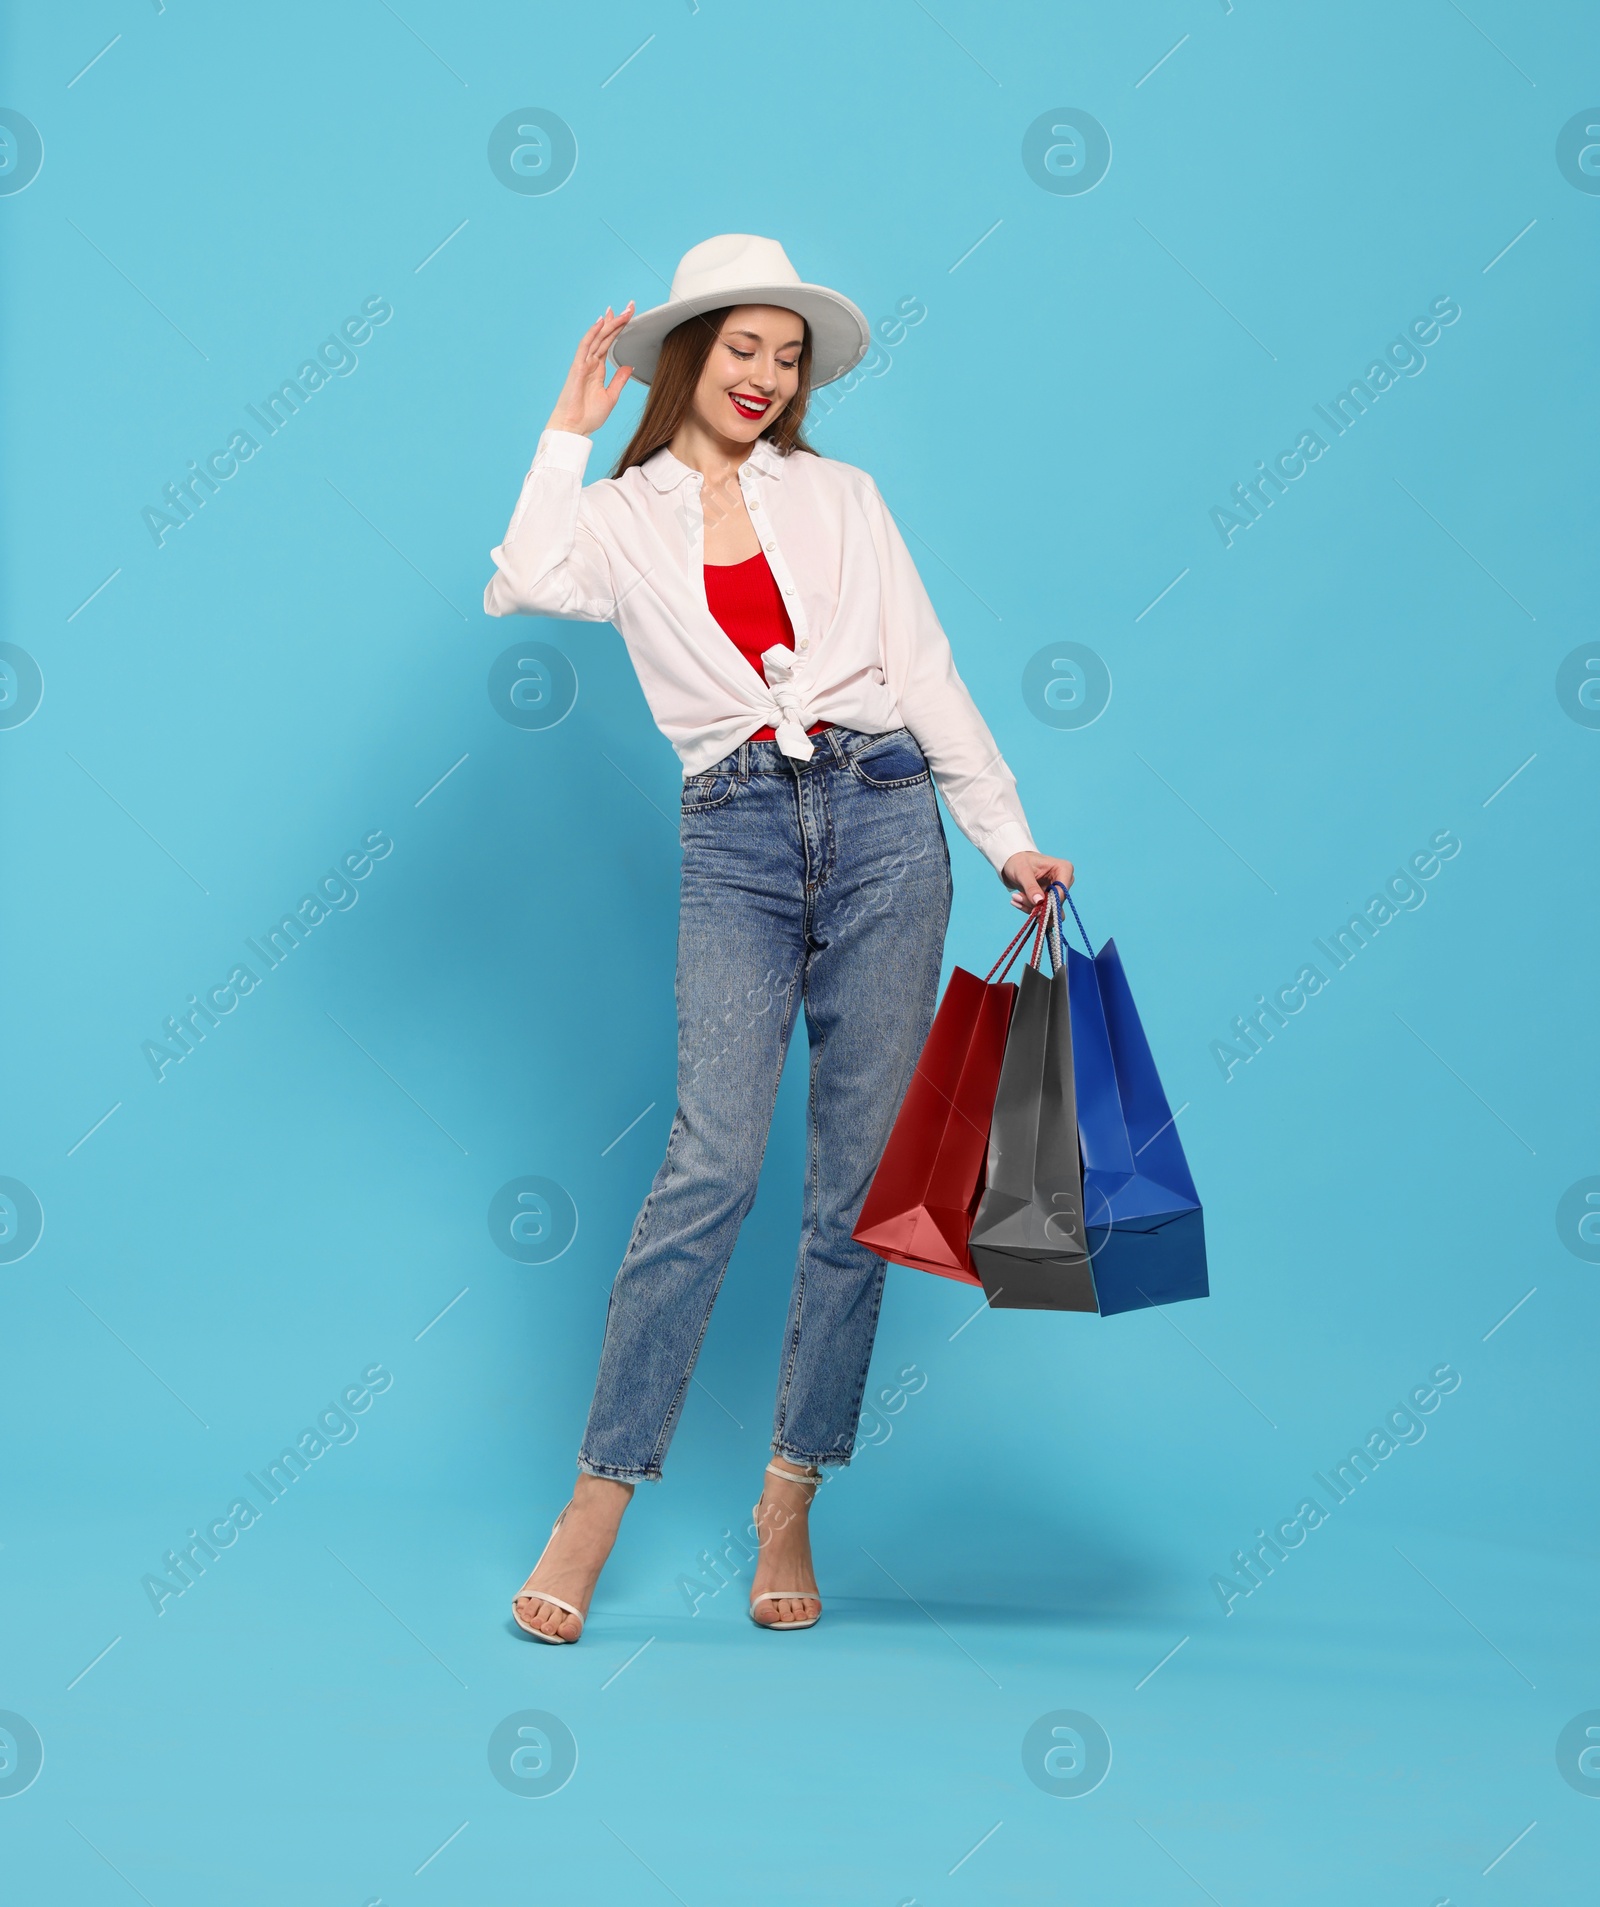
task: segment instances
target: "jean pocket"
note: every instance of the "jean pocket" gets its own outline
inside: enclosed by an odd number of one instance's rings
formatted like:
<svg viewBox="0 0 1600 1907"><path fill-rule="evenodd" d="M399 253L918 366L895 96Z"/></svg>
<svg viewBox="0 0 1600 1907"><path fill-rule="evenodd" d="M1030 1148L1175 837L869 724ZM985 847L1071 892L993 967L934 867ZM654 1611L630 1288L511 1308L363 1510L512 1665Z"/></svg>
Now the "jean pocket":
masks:
<svg viewBox="0 0 1600 1907"><path fill-rule="evenodd" d="M698 813L719 807L730 799L737 785L735 778L725 774L711 773L688 778L684 781L681 806L683 814Z"/></svg>
<svg viewBox="0 0 1600 1907"><path fill-rule="evenodd" d="M891 733L851 758L850 766L854 775L869 786L884 789L905 788L928 780L930 773L928 764L910 731L901 730Z"/></svg>

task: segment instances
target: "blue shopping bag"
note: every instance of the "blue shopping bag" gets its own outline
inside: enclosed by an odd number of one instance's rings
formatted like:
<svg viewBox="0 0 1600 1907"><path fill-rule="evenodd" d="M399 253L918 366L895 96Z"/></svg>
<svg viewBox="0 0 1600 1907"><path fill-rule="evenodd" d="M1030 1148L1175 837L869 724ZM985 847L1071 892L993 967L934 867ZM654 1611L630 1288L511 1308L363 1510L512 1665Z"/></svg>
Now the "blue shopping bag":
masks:
<svg viewBox="0 0 1600 1907"><path fill-rule="evenodd" d="M1098 1310L1105 1315L1209 1295L1202 1208L1114 940L1108 940L1096 955L1067 890L1058 882L1052 888L1064 942L1061 900L1067 901L1089 954L1066 947L1077 1117L1081 1153L1085 1228Z"/></svg>

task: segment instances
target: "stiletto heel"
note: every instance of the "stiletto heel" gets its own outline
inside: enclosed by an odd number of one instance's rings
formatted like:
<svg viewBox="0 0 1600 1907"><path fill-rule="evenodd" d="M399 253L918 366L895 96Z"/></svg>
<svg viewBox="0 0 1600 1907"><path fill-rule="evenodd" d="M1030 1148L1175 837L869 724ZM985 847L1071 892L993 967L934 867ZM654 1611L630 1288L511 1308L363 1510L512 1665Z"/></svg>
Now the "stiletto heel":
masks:
<svg viewBox="0 0 1600 1907"><path fill-rule="evenodd" d="M514 1597L512 1607L513 1619L521 1630L535 1639L548 1644L570 1644L580 1639L587 1614L570 1603L545 1591L535 1591L524 1588ZM570 1638L557 1634L547 1633L523 1621L516 1605L524 1598L548 1603L577 1618L580 1624L579 1635ZM571 1505L570 1501L552 1525L551 1536L529 1576L535 1574Z"/></svg>
<svg viewBox="0 0 1600 1907"><path fill-rule="evenodd" d="M811 1628L821 1619L821 1597L818 1591L767 1591L752 1596L749 1607L750 1618L759 1628L773 1630L795 1630ZM810 1601L818 1604L818 1614L806 1619L763 1623L755 1615L756 1604L768 1601L788 1600ZM797 1472L781 1468L774 1462L769 1462L766 1471L786 1480L805 1485L814 1491L823 1480L819 1471ZM752 1510L752 1520L759 1532L760 1500Z"/></svg>

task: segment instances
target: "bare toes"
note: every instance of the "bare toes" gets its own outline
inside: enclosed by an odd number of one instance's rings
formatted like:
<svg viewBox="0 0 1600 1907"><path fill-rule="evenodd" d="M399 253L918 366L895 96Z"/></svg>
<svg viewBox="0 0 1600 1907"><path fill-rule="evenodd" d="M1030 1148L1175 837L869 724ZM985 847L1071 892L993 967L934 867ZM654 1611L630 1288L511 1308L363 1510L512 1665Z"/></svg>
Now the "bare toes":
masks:
<svg viewBox="0 0 1600 1907"><path fill-rule="evenodd" d="M567 1614L534 1593L517 1597L518 1613L523 1625L546 1635L555 1634L568 1619Z"/></svg>

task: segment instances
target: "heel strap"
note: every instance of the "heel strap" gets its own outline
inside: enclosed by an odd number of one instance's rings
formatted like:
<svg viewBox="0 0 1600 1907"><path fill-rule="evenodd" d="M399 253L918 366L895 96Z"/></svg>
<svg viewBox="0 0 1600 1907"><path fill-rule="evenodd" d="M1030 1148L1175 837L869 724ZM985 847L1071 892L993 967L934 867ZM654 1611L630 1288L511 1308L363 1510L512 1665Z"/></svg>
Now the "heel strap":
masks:
<svg viewBox="0 0 1600 1907"><path fill-rule="evenodd" d="M819 1471L799 1472L782 1468L775 1462L770 1462L765 1466L766 1472L789 1481L818 1488L824 1479Z"/></svg>

